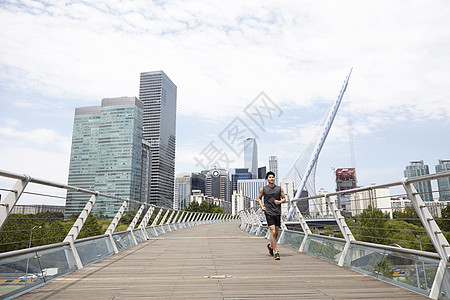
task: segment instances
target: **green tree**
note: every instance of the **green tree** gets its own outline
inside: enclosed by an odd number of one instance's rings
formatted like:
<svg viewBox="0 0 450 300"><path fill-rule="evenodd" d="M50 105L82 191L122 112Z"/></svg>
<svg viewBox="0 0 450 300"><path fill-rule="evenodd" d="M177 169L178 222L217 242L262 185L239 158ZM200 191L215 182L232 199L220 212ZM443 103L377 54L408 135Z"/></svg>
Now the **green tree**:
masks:
<svg viewBox="0 0 450 300"><path fill-rule="evenodd" d="M396 219L401 219L407 222L418 226L422 226L421 222L414 207L410 206L412 207L407 207L403 210L405 211L397 211L393 212L393 218Z"/></svg>
<svg viewBox="0 0 450 300"><path fill-rule="evenodd" d="M389 220L389 213L384 213L379 209L375 209L369 205L367 209L365 209L357 218L355 231L354 229L353 234L359 236L359 240L367 242L382 244L386 243L384 239L388 234L386 233L385 226L386 221Z"/></svg>

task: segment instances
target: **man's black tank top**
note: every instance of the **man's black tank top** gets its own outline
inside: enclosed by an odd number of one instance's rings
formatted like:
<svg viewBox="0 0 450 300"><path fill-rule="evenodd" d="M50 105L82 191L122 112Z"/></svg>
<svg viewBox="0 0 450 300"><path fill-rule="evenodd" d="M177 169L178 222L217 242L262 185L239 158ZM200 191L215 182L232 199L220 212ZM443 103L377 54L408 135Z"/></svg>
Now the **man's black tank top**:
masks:
<svg viewBox="0 0 450 300"><path fill-rule="evenodd" d="M271 186L267 185L263 187L263 193L264 205L266 208L266 214L273 216L276 216L281 215L281 205L276 205L274 201L275 200L280 200L281 198L281 187L279 186L269 187Z"/></svg>

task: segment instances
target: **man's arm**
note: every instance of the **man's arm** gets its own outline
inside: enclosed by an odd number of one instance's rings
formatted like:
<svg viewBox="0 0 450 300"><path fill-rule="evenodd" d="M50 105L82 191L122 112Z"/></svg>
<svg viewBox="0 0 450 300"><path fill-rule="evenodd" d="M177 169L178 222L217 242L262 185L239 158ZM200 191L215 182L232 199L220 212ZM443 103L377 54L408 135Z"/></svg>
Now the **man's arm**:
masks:
<svg viewBox="0 0 450 300"><path fill-rule="evenodd" d="M284 192L282 188L280 186L281 190L280 195L281 199L279 200L275 200L275 204L279 205L285 202L286 202L286 200Z"/></svg>
<svg viewBox="0 0 450 300"><path fill-rule="evenodd" d="M266 209L265 206L264 206L262 201L263 193L263 188L261 188L260 191L258 198L258 201L260 206L263 211L267 210Z"/></svg>

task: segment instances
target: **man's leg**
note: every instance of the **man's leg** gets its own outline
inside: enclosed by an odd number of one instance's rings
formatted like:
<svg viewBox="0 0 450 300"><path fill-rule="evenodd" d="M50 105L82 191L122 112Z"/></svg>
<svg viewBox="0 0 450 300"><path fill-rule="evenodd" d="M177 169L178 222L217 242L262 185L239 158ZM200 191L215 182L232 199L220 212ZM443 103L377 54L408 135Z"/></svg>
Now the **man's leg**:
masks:
<svg viewBox="0 0 450 300"><path fill-rule="evenodd" d="M278 251L276 250L276 243L278 232L278 228L274 225L270 225L269 227L271 235L271 247L272 247L274 252Z"/></svg>
<svg viewBox="0 0 450 300"><path fill-rule="evenodd" d="M275 225L273 225L274 227L274 233L273 238L271 241L274 253L277 252L277 239L279 231L279 227ZM273 240L273 243L272 241Z"/></svg>

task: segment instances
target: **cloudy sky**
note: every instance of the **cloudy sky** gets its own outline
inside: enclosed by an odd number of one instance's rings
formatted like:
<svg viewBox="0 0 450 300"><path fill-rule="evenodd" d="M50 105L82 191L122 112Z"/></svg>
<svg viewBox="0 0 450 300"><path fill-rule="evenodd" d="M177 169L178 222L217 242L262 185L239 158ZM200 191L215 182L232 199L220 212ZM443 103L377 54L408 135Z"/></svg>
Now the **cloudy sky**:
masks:
<svg viewBox="0 0 450 300"><path fill-rule="evenodd" d="M280 165L280 178L285 174L312 137L320 120L337 96L347 74L354 67L348 88L333 127L319 159L316 181L317 188L334 189L332 168L349 167L352 163L349 135L353 135L354 157L359 185L401 180L405 166L412 160L425 160L432 172L439 159L450 159L450 17L450 3L445 1L185 1L34 1L1 0L0 8L0 169L67 184L74 111L76 107L99 105L102 98L125 96L138 96L139 72L163 70L178 87L176 172L200 171L194 160L211 142L234 158L231 167L243 167L243 157L231 153L219 138L220 133L237 117L246 118L244 110L263 91L279 108L281 112L263 127L253 127L258 143L260 165L267 165L269 155L278 155Z"/></svg>

